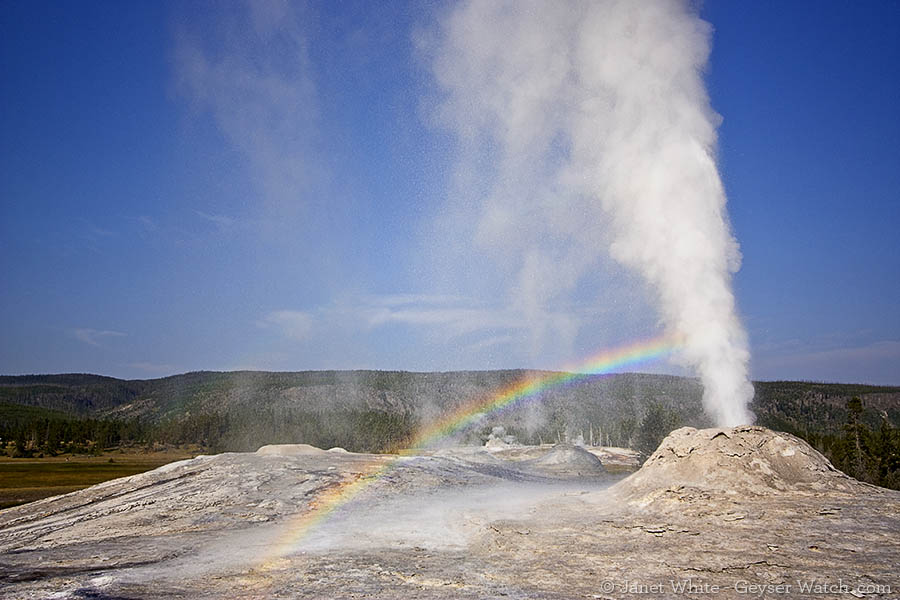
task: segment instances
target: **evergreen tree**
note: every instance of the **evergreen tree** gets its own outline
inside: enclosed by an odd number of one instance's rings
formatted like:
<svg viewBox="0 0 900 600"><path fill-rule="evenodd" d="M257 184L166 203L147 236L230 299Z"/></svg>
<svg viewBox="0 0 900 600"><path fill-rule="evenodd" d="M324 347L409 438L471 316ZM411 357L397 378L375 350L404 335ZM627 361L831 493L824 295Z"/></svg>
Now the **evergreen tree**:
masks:
<svg viewBox="0 0 900 600"><path fill-rule="evenodd" d="M848 416L845 428L844 451L845 451L844 470L853 477L862 480L866 480L867 470L865 466L867 459L864 447L864 441L868 429L860 420L863 409L862 403L859 397L853 397L847 404Z"/></svg>
<svg viewBox="0 0 900 600"><path fill-rule="evenodd" d="M886 419L882 419L881 425L875 439L874 448L877 458L877 484L887 488L900 489L900 430L890 426Z"/></svg>
<svg viewBox="0 0 900 600"><path fill-rule="evenodd" d="M665 437L680 424L680 418L678 414L667 409L661 403L655 403L650 405L649 409L641 423L638 431L636 448L645 458L654 452Z"/></svg>

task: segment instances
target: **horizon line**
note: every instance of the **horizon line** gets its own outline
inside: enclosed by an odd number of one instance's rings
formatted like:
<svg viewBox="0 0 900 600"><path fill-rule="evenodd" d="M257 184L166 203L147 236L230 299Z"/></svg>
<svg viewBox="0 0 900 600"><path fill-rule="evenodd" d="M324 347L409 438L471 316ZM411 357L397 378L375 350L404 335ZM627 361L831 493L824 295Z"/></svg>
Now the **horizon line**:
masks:
<svg viewBox="0 0 900 600"><path fill-rule="evenodd" d="M242 373L265 374L337 373L369 372L374 373L399 373L423 375L461 373L489 373L510 372L533 373L578 373L578 371L536 368L518 367L514 368L478 369L458 369L429 371L398 369L358 368L336 369L274 370L250 369L217 370L213 369L193 370L145 378L126 378L92 372L20 373L1 373L0 378L52 377L69 376L90 376L127 382L142 381L152 381L197 374L235 374ZM859 381L830 381L806 379L751 379L750 383L796 383L826 385L852 385L873 387L900 388L900 380L896 383L875 383ZM591 374L583 373L582 378L609 377L619 375L638 375L668 377L699 381L699 376L640 371L613 371L607 373Z"/></svg>

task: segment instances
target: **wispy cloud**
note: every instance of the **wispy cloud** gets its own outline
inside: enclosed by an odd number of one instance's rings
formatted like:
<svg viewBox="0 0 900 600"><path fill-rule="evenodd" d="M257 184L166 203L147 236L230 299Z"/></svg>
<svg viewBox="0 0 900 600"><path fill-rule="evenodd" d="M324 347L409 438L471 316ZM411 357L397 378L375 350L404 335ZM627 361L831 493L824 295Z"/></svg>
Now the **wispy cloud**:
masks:
<svg viewBox="0 0 900 600"><path fill-rule="evenodd" d="M483 331L518 330L525 328L521 316L508 308L493 306L460 296L438 295L395 294L382 296L365 296L357 303L350 305L338 305L326 308L322 311L369 329L392 325L408 326L424 333L451 339L464 335Z"/></svg>
<svg viewBox="0 0 900 600"><path fill-rule="evenodd" d="M75 328L69 332L78 340L92 346L100 347L103 340L110 338L127 336L122 332L110 330L100 330L89 328Z"/></svg>
<svg viewBox="0 0 900 600"><path fill-rule="evenodd" d="M178 89L197 109L208 112L230 144L245 158L272 214L278 218L296 210L309 200L309 191L322 172L321 153L316 147L318 136L318 99L308 52L309 11L304 5L277 1L257 0L251 2L216 4L203 18L209 22L200 27L194 19L186 18L176 34L174 59Z"/></svg>
<svg viewBox="0 0 900 600"><path fill-rule="evenodd" d="M313 327L315 323L315 317L311 314L307 312L294 310L279 310L268 313L257 323L264 328L273 328L285 337L298 341L303 341L308 340L313 332Z"/></svg>
<svg viewBox="0 0 900 600"><path fill-rule="evenodd" d="M558 311L545 310L540 323L522 309L499 302L493 304L460 296L444 295L391 294L387 295L363 295L321 305L271 311L260 316L256 323L275 337L266 344L266 348L286 353L286 359L247 359L246 362L280 369L315 368L405 368L427 370L510 368L554 368L577 361L580 356L595 352L601 347L624 342L620 331L602 331L588 339L578 336L579 326L596 330L598 316L589 305L560 306ZM533 345L535 330L542 330L545 336L539 349ZM653 335L656 331L646 330L639 335Z"/></svg>
<svg viewBox="0 0 900 600"><path fill-rule="evenodd" d="M211 214L198 210L194 210L194 213L203 219L212 223L217 226L221 230L227 230L233 227L236 221L234 218L219 214Z"/></svg>
<svg viewBox="0 0 900 600"><path fill-rule="evenodd" d="M146 215L142 215L137 218L138 222L143 228L146 233L151 233L155 232L159 230L159 225L156 220Z"/></svg>
<svg viewBox="0 0 900 600"><path fill-rule="evenodd" d="M89 235L97 237L113 237L118 234L114 231L102 228L92 224L88 223L86 230Z"/></svg>
<svg viewBox="0 0 900 600"><path fill-rule="evenodd" d="M74 234L78 236L91 248L96 251L101 250L101 245L114 238L119 234L116 231L99 226L95 223L87 219L81 218L76 221L77 227Z"/></svg>
<svg viewBox="0 0 900 600"><path fill-rule="evenodd" d="M528 343L535 324L521 311L507 306L492 306L458 296L402 294L379 296L365 296L352 303L335 303L304 311L294 310L279 310L268 313L258 322L261 326L278 330L284 337L304 341L338 330L348 331L357 335L392 326L404 327L431 340L451 341L465 339L465 344L477 350L517 340L523 344ZM571 334L578 318L572 314L547 312L545 326L555 330L560 338Z"/></svg>
<svg viewBox="0 0 900 600"><path fill-rule="evenodd" d="M354 307L353 312L370 327L376 327L392 324L399 324L418 328L452 338L466 334L486 330L509 329L525 329L522 320L509 310L474 306L439 306L417 305L400 307L377 307L364 306Z"/></svg>
<svg viewBox="0 0 900 600"><path fill-rule="evenodd" d="M394 307L408 305L447 304L461 302L466 302L465 298L459 296L449 295L425 294L406 294L398 293L373 296L367 296L364 301L371 305L390 306Z"/></svg>
<svg viewBox="0 0 900 600"><path fill-rule="evenodd" d="M482 339L466 346L466 351L472 353L479 352L486 349L508 345L514 343L516 340L515 336L511 335L501 335Z"/></svg>

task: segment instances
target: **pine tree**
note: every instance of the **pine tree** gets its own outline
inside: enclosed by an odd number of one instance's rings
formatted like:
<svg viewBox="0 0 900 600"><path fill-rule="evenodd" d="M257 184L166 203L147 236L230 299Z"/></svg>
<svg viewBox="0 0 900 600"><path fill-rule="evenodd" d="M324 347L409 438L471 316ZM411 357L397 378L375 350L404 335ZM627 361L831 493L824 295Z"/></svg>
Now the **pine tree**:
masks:
<svg viewBox="0 0 900 600"><path fill-rule="evenodd" d="M637 437L637 450L646 458L655 451L661 442L673 429L677 428L680 422L680 417L675 413L666 409L661 403L655 403L650 405L647 413L641 423Z"/></svg>
<svg viewBox="0 0 900 600"><path fill-rule="evenodd" d="M853 477L862 480L866 479L866 471L865 467L866 459L863 443L865 425L859 421L863 410L862 402L857 396L847 402L848 416L845 427L845 471Z"/></svg>

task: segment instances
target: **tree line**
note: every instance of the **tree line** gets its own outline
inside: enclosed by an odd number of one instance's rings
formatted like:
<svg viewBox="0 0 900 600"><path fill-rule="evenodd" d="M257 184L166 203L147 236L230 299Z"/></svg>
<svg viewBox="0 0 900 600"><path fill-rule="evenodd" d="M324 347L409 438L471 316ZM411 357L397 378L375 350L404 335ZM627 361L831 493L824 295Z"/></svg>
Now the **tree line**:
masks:
<svg viewBox="0 0 900 600"><path fill-rule="evenodd" d="M105 450L123 446L198 445L210 452L239 451L254 451L264 444L291 443L305 443L324 448L339 447L356 452L392 452L409 445L417 429L417 423L411 413L397 413L375 410L348 410L329 412L269 408L237 410L230 413L194 414L156 424L133 420L122 420L79 418L28 407L12 415L0 411L0 442L10 456L23 458L64 454L98 454Z"/></svg>
<svg viewBox="0 0 900 600"><path fill-rule="evenodd" d="M75 453L95 453L121 446L198 445L208 452L254 451L263 444L305 443L323 448L340 447L356 452L391 452L409 446L422 425L411 411L392 411L360 408L329 411L302 409L280 405L234 408L228 413L190 414L156 423L134 419L126 420L83 418L35 407L0 404L0 446L11 456L28 457ZM857 479L885 487L900 489L900 431L884 416L876 426L860 397L854 397L839 408L845 416L842 428L822 430L790 413L760 414L759 424L799 436L826 456L834 466ZM523 444L552 443L577 436L600 445L630 446L648 457L668 433L686 423L683 413L660 402L653 402L639 419L630 414L615 420L606 415L603 421L568 423L564 412L552 412L541 426L529 428L506 424L506 431ZM491 420L461 433L459 442L471 444L483 443L493 426L505 424Z"/></svg>
<svg viewBox="0 0 900 600"><path fill-rule="evenodd" d="M76 454L99 454L105 449L124 444L146 443L152 437L148 426L138 421L122 421L72 417L52 415L54 416L34 416L30 418L0 419L0 441L11 456L25 458L48 455L52 456L65 453Z"/></svg>
<svg viewBox="0 0 900 600"><path fill-rule="evenodd" d="M886 419L882 419L880 425L875 429L862 420L864 407L860 397L855 397L847 402L847 418L842 433L838 435L811 435L810 443L828 457L834 466L858 480L893 489L900 489L900 428L893 427Z"/></svg>

